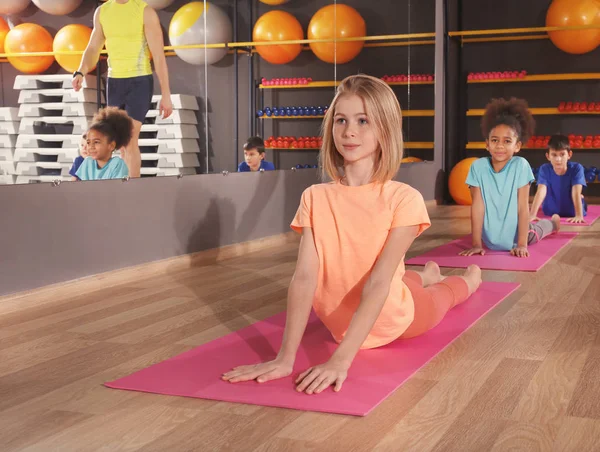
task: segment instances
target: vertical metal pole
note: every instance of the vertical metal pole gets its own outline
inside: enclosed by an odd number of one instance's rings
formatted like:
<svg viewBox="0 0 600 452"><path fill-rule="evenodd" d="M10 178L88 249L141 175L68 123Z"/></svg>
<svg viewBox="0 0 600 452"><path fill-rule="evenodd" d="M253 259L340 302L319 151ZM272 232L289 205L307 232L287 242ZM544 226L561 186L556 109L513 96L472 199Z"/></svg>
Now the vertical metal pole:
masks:
<svg viewBox="0 0 600 452"><path fill-rule="evenodd" d="M238 52L238 48L235 46L234 53L235 86L234 99L234 107L235 111L234 122L235 135L234 146L234 166L231 168L236 168L238 163L239 141L239 73ZM233 34L234 43L238 41L238 0L234 0Z"/></svg>
<svg viewBox="0 0 600 452"><path fill-rule="evenodd" d="M254 101L254 74L253 55L254 54L250 53L248 62L249 62L248 70L249 92L249 105L248 109L249 123L249 134L250 136L254 135L254 120L256 115ZM253 6L254 0L249 0L248 4L249 6L249 24L250 22L248 41L251 42L252 40L252 31L254 22L253 17ZM253 51L250 47L249 52Z"/></svg>

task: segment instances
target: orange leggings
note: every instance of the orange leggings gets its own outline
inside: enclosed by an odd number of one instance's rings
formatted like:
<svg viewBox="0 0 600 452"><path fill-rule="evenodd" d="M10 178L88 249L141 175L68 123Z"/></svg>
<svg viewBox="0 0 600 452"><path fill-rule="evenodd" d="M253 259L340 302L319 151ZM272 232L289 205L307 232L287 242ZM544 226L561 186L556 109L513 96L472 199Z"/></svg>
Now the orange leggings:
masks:
<svg viewBox="0 0 600 452"><path fill-rule="evenodd" d="M407 285L413 297L415 310L414 320L408 328L400 337L403 338L410 338L422 335L439 324L450 309L463 302L468 298L468 286L465 280L456 276L451 276L446 278L442 281L424 288L421 276L416 272L407 269L402 281Z"/></svg>

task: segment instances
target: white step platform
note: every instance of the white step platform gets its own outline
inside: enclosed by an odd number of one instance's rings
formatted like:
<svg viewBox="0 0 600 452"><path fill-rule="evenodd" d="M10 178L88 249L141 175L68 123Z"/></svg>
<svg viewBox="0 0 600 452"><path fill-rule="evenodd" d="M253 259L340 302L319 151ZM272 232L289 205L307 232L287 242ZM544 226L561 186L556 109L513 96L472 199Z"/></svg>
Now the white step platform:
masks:
<svg viewBox="0 0 600 452"><path fill-rule="evenodd" d="M196 125L198 122L195 112L192 110L173 110L172 114L168 118L164 119L158 115L160 114L159 110L149 110L146 116L151 122L158 125L169 124L192 124Z"/></svg>
<svg viewBox="0 0 600 452"><path fill-rule="evenodd" d="M18 107L0 107L0 121L15 122L20 120L18 115L19 111Z"/></svg>
<svg viewBox="0 0 600 452"><path fill-rule="evenodd" d="M16 90L28 90L51 89L67 89L72 88L72 74L53 74L51 75L17 75L13 87ZM82 88L89 88L96 89L97 85L97 78L93 75L86 75L82 82Z"/></svg>
<svg viewBox="0 0 600 452"><path fill-rule="evenodd" d="M189 175L193 175L197 174L195 168L146 168L142 167L140 171L140 175L148 177L155 176L166 176Z"/></svg>
<svg viewBox="0 0 600 452"><path fill-rule="evenodd" d="M19 108L19 115L21 118L26 117L32 117L55 116L64 117L81 116L92 117L98 110L96 103L43 103L41 104L21 104Z"/></svg>
<svg viewBox="0 0 600 452"><path fill-rule="evenodd" d="M174 109L193 110L199 110L199 106L196 97L191 95L171 94L171 100ZM158 104L161 98L161 95L153 95L151 100L152 104L152 109L157 110L159 109Z"/></svg>
<svg viewBox="0 0 600 452"><path fill-rule="evenodd" d="M20 91L18 102L19 104L44 103L97 103L97 89L85 88L77 92L73 89L61 89L31 90L24 90ZM104 96L101 95L102 102L104 102Z"/></svg>
<svg viewBox="0 0 600 452"><path fill-rule="evenodd" d="M0 174L7 175L15 175L17 174L15 164L13 161L0 161Z"/></svg>
<svg viewBox="0 0 600 452"><path fill-rule="evenodd" d="M192 168L199 167L200 165L198 154L193 154L189 153L187 154L142 154L141 157L143 162L154 161L156 168Z"/></svg>
<svg viewBox="0 0 600 452"><path fill-rule="evenodd" d="M16 165L16 174L26 176L39 176L46 175L65 176L69 176L69 171L72 166L71 163L36 162L18 162Z"/></svg>
<svg viewBox="0 0 600 452"><path fill-rule="evenodd" d="M152 138L163 139L199 139L197 127L193 125L184 125L180 124L174 125L143 124L141 130L141 134L155 134Z"/></svg>
<svg viewBox="0 0 600 452"><path fill-rule="evenodd" d="M73 129L72 133L75 135L81 135L88 130L89 122L86 117L78 117L74 116L70 117L48 116L43 117L26 117L22 119L19 126L18 133L23 134L33 134L36 126L46 127L56 125L63 125L68 126L72 125Z"/></svg>
<svg viewBox="0 0 600 452"><path fill-rule="evenodd" d="M152 148L152 152L148 152L148 149L142 149L142 153L170 154L177 153L175 154L186 153L199 153L200 151L198 141L194 139L178 139L172 140L150 139L141 139L138 141L140 148Z"/></svg>
<svg viewBox="0 0 600 452"><path fill-rule="evenodd" d="M14 150L11 148L0 148L0 161L10 161L14 160Z"/></svg>
<svg viewBox="0 0 600 452"><path fill-rule="evenodd" d="M10 175L0 175L0 185L12 185L14 184L16 180L16 176Z"/></svg>
<svg viewBox="0 0 600 452"><path fill-rule="evenodd" d="M15 148L12 159L16 162L36 162L41 161L61 163L67 163L71 164L79 155L79 148ZM0 161L1 159L1 153L0 155Z"/></svg>
<svg viewBox="0 0 600 452"><path fill-rule="evenodd" d="M79 135L57 135L47 134L41 135L19 134L14 147L21 148L45 148L52 147L60 149L61 148L78 148L81 138ZM55 146L48 146L49 143L55 143Z"/></svg>
<svg viewBox="0 0 600 452"><path fill-rule="evenodd" d="M0 121L0 134L6 135L11 134L18 134L19 132L19 122L17 121Z"/></svg>
<svg viewBox="0 0 600 452"><path fill-rule="evenodd" d="M26 176L22 175L16 177L16 184L41 183L50 183L58 180L62 182L67 181L71 181L73 177L69 176L40 175L34 176Z"/></svg>
<svg viewBox="0 0 600 452"><path fill-rule="evenodd" d="M18 135L0 135L0 148L13 148L16 146L17 140Z"/></svg>

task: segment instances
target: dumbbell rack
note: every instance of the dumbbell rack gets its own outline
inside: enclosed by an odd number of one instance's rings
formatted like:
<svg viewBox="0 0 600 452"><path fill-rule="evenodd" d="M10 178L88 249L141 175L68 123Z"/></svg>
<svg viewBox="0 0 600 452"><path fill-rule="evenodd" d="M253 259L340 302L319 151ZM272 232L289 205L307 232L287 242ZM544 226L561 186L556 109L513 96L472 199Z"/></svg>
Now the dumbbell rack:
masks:
<svg viewBox="0 0 600 452"><path fill-rule="evenodd" d="M200 151L196 112L199 108L196 97L188 95L174 94L171 98L174 110L169 118L164 119L160 117L158 105L162 96L158 95L153 96L151 108L141 129L139 144L141 152L142 161L141 176L146 177L184 175L198 174L196 169L200 167L199 156Z"/></svg>
<svg viewBox="0 0 600 452"><path fill-rule="evenodd" d="M97 100L96 77L91 75L84 77L81 90L77 92L72 88L72 76L68 74L58 74L54 75L19 75L15 78L14 89L20 90L18 114L20 122L14 153L16 183L33 183L70 180L69 171L75 159L79 154L79 147L81 136L87 129L89 122L97 110Z"/></svg>

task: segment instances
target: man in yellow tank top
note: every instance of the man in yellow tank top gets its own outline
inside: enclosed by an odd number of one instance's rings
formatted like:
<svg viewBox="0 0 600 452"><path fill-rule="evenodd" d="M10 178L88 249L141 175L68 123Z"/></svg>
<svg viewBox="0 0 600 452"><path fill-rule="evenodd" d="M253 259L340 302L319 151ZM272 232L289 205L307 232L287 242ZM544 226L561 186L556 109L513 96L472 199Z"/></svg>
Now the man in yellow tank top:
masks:
<svg viewBox="0 0 600 452"><path fill-rule="evenodd" d="M94 27L79 68L73 75L73 86L76 91L81 89L83 77L97 64L102 49L105 43L108 55L107 104L124 109L133 120L134 128L131 142L126 149L121 150L131 177L140 177L141 157L138 141L141 127L150 108L153 91L153 77L150 59L151 54L160 85L162 97L158 108L163 118L170 116L173 108L171 101L167 66L163 47L164 43L162 31L157 13L142 0L108 0L95 11L94 18Z"/></svg>

